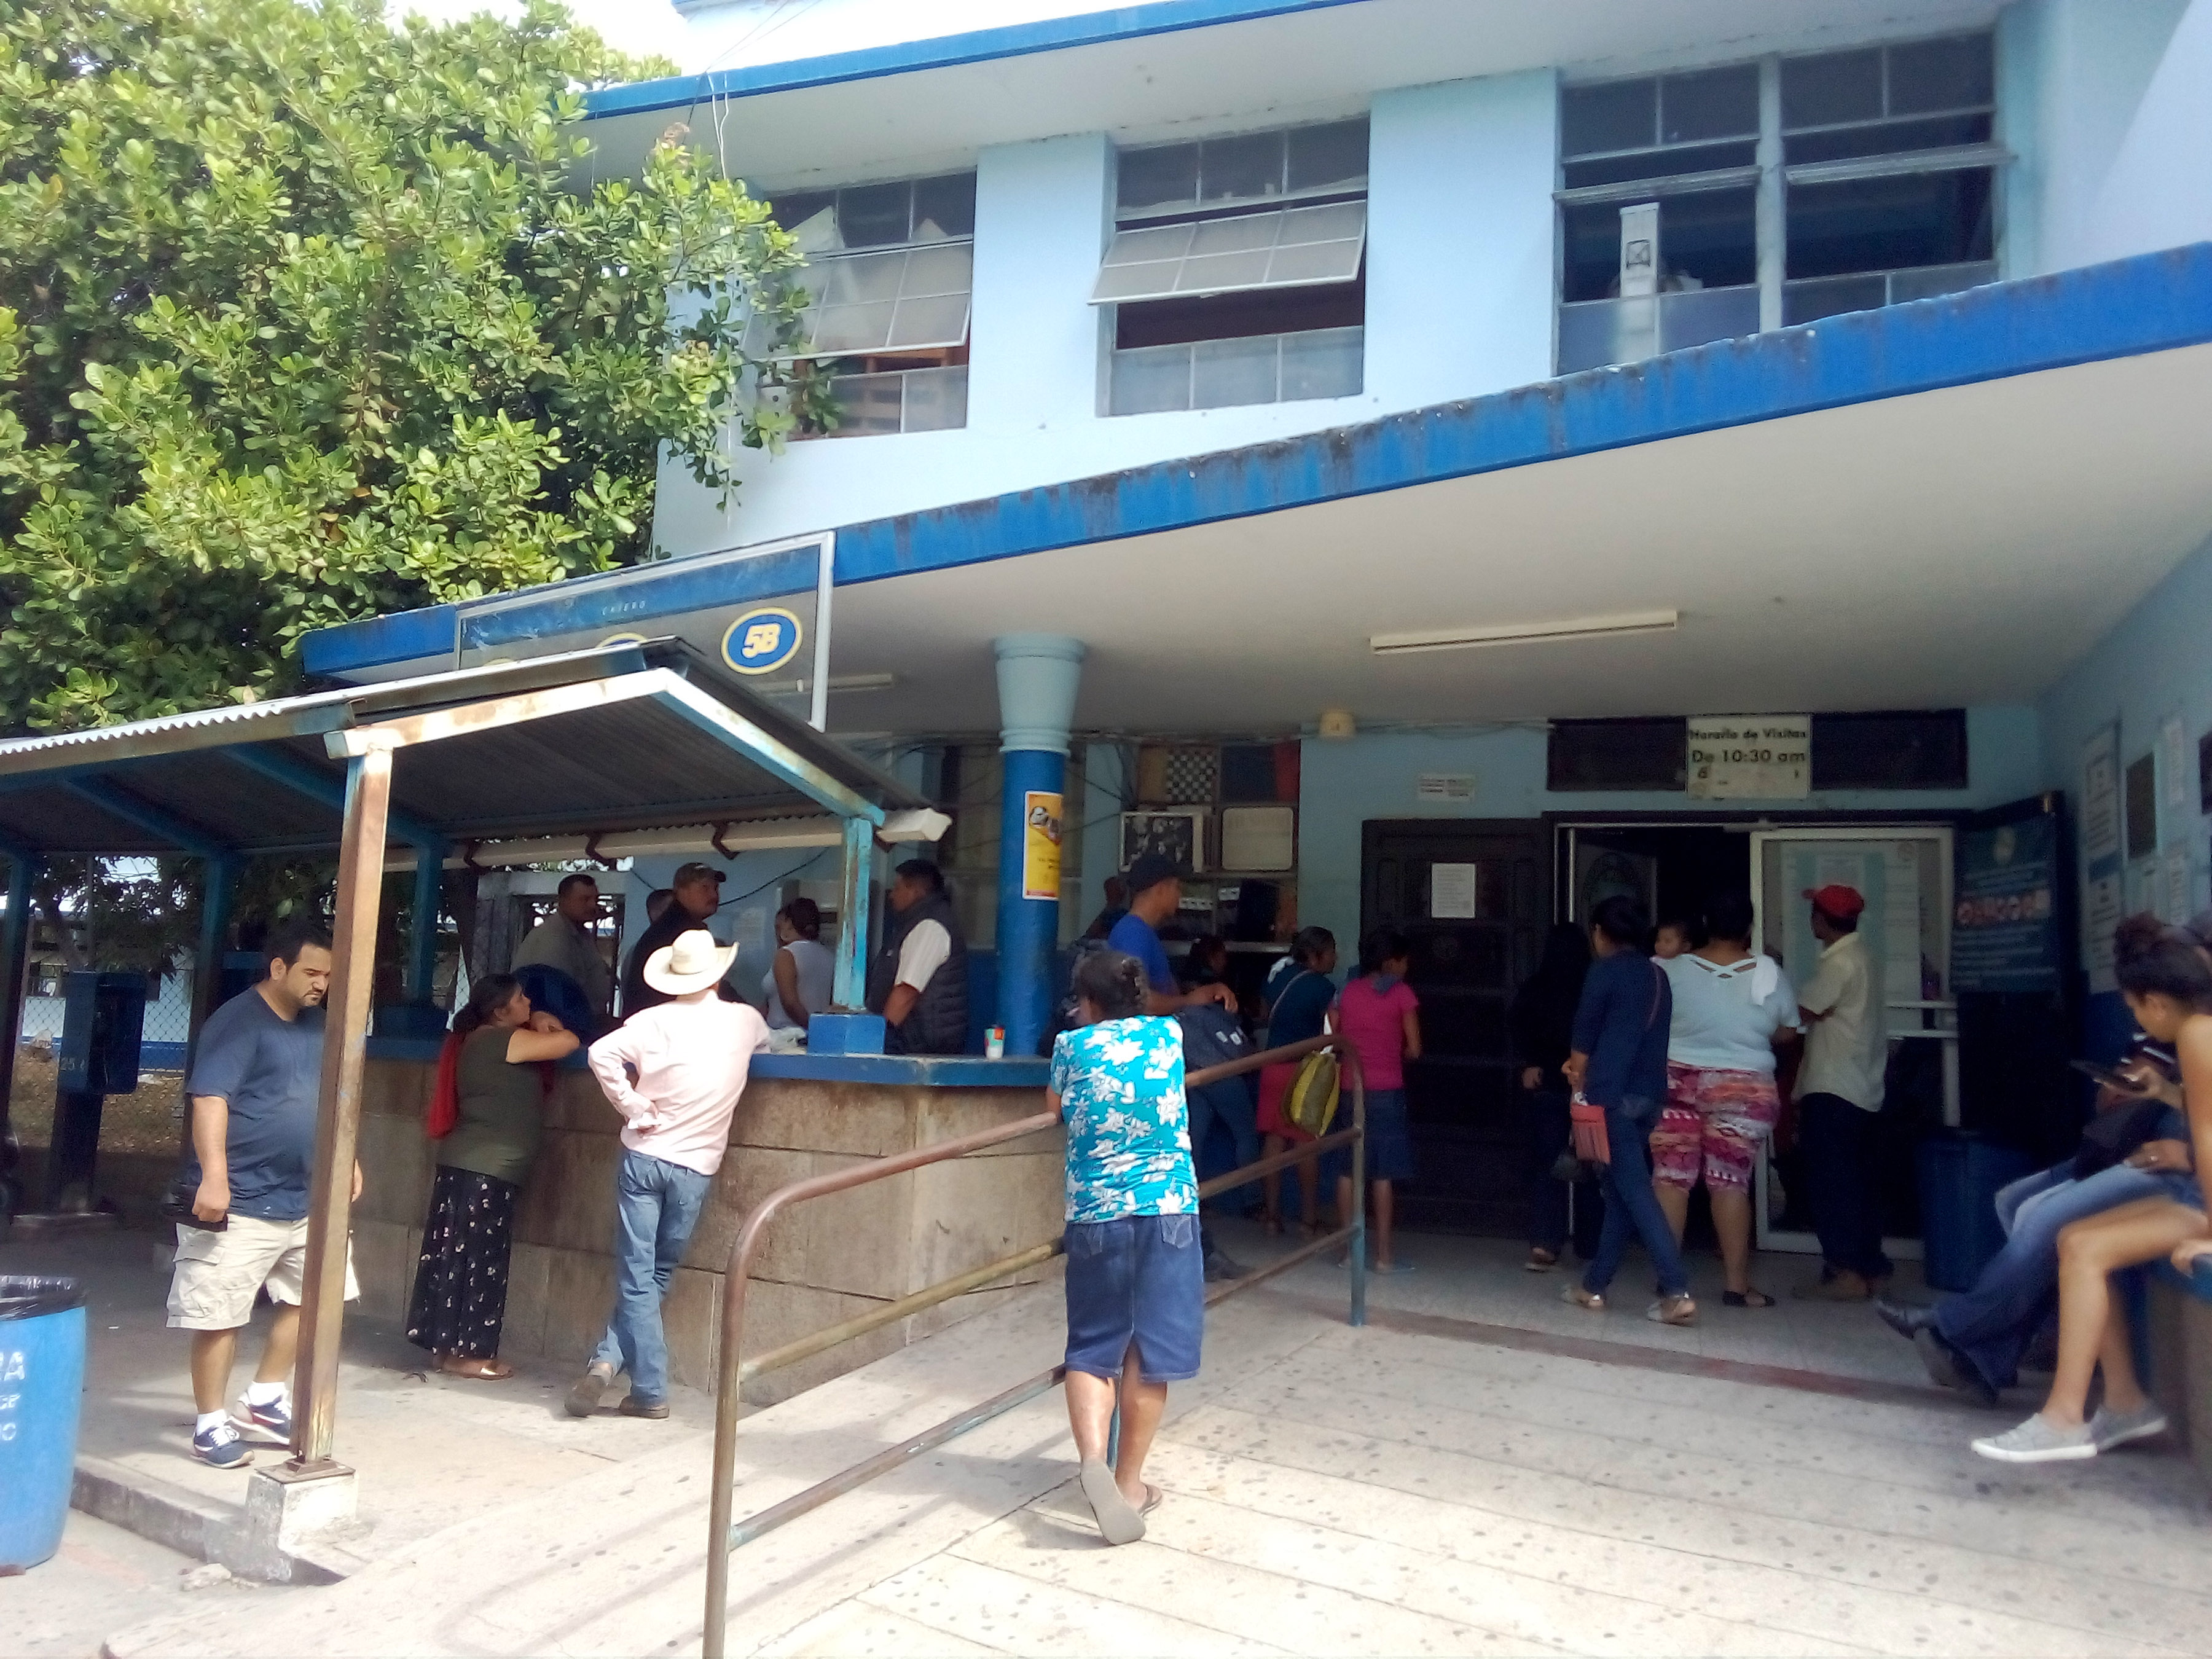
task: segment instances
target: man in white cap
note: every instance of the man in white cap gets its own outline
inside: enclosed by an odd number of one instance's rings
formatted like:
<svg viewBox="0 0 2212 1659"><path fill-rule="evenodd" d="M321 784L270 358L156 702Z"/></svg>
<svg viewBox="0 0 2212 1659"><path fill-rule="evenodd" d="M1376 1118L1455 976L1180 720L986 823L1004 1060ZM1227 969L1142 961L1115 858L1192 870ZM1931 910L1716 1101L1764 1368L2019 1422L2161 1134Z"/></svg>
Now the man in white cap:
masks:
<svg viewBox="0 0 2212 1659"><path fill-rule="evenodd" d="M759 1011L716 994L737 948L719 946L704 928L693 928L652 953L641 969L646 984L669 999L639 1012L589 1048L589 1064L608 1100L626 1120L618 1175L614 1244L617 1299L609 1328L565 1403L572 1416L591 1415L619 1369L630 1376L630 1390L617 1408L624 1414L658 1419L669 1416L667 1357L660 1308L726 1149L731 1121L755 1054L769 1049L769 1029Z"/></svg>

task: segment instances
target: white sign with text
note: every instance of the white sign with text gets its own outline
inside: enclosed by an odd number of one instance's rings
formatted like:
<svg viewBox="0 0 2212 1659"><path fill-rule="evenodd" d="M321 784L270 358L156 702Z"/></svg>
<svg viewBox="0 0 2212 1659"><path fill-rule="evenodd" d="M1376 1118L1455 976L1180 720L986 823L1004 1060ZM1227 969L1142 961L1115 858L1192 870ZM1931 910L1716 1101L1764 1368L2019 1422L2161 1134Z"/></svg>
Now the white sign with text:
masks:
<svg viewBox="0 0 2212 1659"><path fill-rule="evenodd" d="M1804 798L1809 794L1809 715L1692 716L1687 720L1686 792L1692 799L1783 799Z"/></svg>

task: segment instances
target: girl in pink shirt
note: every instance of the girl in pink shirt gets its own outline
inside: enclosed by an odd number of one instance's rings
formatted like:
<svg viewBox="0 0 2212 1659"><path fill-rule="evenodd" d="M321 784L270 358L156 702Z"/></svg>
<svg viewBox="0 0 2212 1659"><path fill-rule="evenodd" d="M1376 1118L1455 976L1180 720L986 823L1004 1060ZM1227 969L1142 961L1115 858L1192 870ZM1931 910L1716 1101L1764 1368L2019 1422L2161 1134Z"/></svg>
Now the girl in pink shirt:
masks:
<svg viewBox="0 0 2212 1659"><path fill-rule="evenodd" d="M1347 982L1339 997L1335 1025L1357 1053L1365 1090L1366 1162L1373 1231L1372 1271L1381 1274L1409 1271L1412 1266L1395 1257L1393 1182L1412 1178L1414 1168L1404 1085L1404 1062L1421 1057L1418 998L1405 981L1412 949L1406 934L1388 927L1376 930L1362 943L1360 974ZM1349 1217L1353 1205L1348 1149L1329 1155L1335 1176L1340 1217Z"/></svg>

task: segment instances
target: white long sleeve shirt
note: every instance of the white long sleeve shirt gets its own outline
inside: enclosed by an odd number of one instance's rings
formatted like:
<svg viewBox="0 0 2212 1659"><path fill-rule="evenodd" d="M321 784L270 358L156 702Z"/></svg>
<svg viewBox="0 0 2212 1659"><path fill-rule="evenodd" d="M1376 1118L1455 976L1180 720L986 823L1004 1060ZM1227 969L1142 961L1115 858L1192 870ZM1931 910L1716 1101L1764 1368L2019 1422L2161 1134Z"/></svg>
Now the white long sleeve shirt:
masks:
<svg viewBox="0 0 2212 1659"><path fill-rule="evenodd" d="M748 1077L751 1056L769 1048L769 1028L758 1010L709 994L699 1000L678 1000L641 1011L590 1047L587 1060L608 1101L627 1121L621 1139L629 1149L705 1174L715 1174L727 1148L730 1121ZM624 1066L635 1068L636 1080L633 1085Z"/></svg>

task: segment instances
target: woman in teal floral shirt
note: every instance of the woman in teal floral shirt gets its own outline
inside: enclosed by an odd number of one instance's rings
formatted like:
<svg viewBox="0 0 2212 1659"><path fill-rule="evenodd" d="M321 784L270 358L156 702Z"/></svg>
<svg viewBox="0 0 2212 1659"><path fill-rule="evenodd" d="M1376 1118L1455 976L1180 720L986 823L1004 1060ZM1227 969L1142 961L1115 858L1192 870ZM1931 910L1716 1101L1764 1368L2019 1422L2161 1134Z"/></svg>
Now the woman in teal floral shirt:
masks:
<svg viewBox="0 0 2212 1659"><path fill-rule="evenodd" d="M1066 1399L1081 1467L1080 1485L1107 1541L1120 1545L1144 1536L1144 1516L1162 1499L1141 1478L1145 1460L1164 1412L1170 1382L1193 1378L1199 1370L1205 1293L1196 1185L1190 1152L1181 1029L1171 1018L1145 1016L1146 981L1141 963L1125 953L1106 951L1086 955L1077 963L1073 987L1085 1024L1055 1041L1048 1100L1066 1122ZM1105 1460L1118 1378L1122 1407L1117 1464L1109 1469Z"/></svg>

